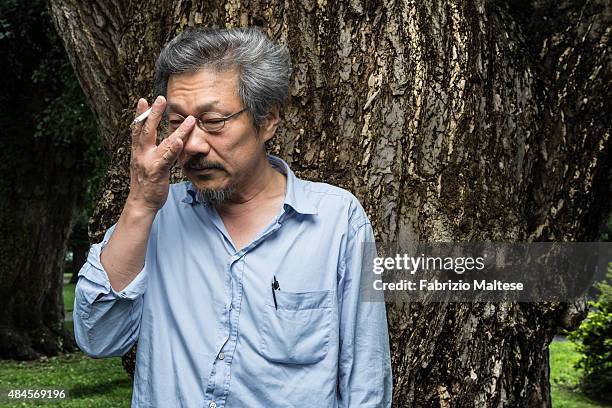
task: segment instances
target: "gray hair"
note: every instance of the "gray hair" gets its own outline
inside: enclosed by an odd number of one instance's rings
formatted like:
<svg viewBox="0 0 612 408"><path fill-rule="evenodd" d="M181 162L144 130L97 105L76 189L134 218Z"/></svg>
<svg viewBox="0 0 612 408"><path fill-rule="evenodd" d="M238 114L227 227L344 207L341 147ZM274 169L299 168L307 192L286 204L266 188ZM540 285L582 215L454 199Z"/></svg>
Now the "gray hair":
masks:
<svg viewBox="0 0 612 408"><path fill-rule="evenodd" d="M238 86L239 97L253 118L256 128L260 127L272 108L277 105L281 111L285 107L288 94L291 63L288 49L283 45L273 42L257 27L218 29L191 28L185 30L171 40L161 52L155 66L155 86L156 94L166 96L169 76L175 74L195 72L203 68L211 68L221 72L226 70L237 69L239 73Z"/></svg>

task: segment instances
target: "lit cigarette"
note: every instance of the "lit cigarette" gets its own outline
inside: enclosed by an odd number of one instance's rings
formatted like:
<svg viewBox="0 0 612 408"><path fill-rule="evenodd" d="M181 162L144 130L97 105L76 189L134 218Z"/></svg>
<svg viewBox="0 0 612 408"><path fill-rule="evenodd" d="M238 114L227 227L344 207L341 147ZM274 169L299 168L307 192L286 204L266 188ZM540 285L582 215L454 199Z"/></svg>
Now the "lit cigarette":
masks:
<svg viewBox="0 0 612 408"><path fill-rule="evenodd" d="M152 110L152 107L151 107L145 111L134 119L133 124L135 124L139 123L143 121L148 117Z"/></svg>

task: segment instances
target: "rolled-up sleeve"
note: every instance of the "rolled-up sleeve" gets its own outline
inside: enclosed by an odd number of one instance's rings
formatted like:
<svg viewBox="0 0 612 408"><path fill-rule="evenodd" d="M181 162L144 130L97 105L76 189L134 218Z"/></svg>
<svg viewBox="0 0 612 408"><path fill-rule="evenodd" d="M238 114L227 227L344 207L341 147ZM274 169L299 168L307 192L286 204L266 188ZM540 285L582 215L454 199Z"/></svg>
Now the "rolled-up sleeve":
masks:
<svg viewBox="0 0 612 408"><path fill-rule="evenodd" d="M75 299L73 316L75 336L78 346L87 354L93 357L121 356L127 352L137 340L147 279L146 263L135 279L119 293L112 288L107 274L100 261L100 255L112 234L115 225L107 231L102 242L91 246L87 260L79 272L79 277L75 291Z"/></svg>
<svg viewBox="0 0 612 408"><path fill-rule="evenodd" d="M361 286L362 268L368 256L365 252L374 247L374 238L371 226L367 219L353 224L349 236L339 283L340 308L340 351L338 385L341 407L390 407L392 395L392 377L386 311L384 300L381 292L378 299L364 298Z"/></svg>

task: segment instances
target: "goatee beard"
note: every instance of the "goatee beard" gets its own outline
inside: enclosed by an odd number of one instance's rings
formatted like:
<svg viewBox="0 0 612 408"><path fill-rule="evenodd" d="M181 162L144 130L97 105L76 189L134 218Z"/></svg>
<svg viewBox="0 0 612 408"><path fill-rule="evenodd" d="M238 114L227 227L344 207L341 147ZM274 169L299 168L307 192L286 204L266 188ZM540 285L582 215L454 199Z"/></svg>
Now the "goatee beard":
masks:
<svg viewBox="0 0 612 408"><path fill-rule="evenodd" d="M206 201L211 204L215 205L223 203L229 201L235 190L234 186L230 186L220 189L197 189L197 198L201 201Z"/></svg>

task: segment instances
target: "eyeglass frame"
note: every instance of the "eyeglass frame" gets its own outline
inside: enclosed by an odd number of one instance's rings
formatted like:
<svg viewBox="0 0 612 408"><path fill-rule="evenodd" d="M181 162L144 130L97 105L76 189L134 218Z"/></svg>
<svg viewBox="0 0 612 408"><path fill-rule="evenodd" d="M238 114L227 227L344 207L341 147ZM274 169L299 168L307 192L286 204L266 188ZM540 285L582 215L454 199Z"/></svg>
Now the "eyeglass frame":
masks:
<svg viewBox="0 0 612 408"><path fill-rule="evenodd" d="M239 111L223 117L221 113L215 112L205 111L200 113L196 116L194 116L196 123L200 129L205 131L214 133L216 132L220 132L225 126L226 121L238 116L240 114L249 109L245 107ZM221 115L221 116L215 119L222 123L221 128L214 130L210 130L206 128L204 121L199 118L206 114L210 114ZM174 112L170 113L165 111L164 115L166 119L170 115L177 115L183 119L182 123L186 118L182 115ZM177 128L181 126L179 125Z"/></svg>

